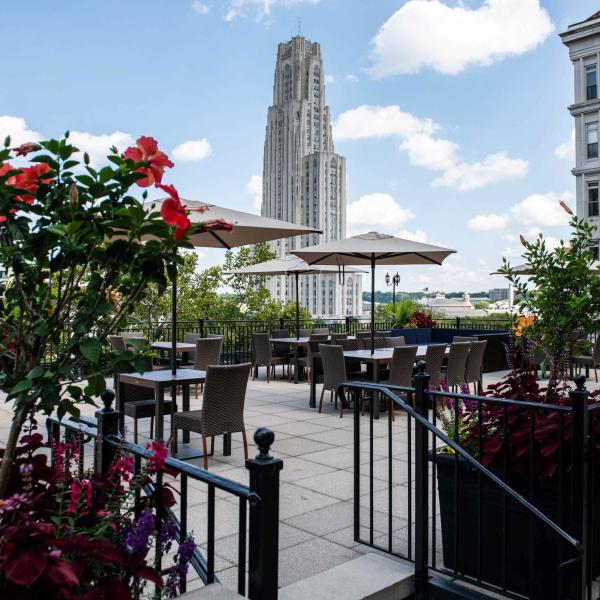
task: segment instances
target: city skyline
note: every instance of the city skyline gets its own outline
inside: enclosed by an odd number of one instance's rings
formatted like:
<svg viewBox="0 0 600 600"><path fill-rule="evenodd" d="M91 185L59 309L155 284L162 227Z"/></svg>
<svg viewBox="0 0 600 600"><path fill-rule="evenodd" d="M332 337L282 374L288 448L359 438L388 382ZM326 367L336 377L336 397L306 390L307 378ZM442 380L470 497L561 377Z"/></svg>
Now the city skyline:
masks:
<svg viewBox="0 0 600 600"><path fill-rule="evenodd" d="M237 209L258 211L254 200L260 195L265 112L270 103L274 48L297 33L299 16L303 36L321 42L336 151L347 158L347 235L373 230L415 237L459 250L442 268L401 268L402 289L477 290L503 286L502 278L487 275L499 266L502 255L519 264L519 233L531 236L541 230L554 240L565 234L564 217L556 208L559 197L574 206L572 119L565 107L573 102L572 65L557 33L597 12L598 3L585 0L567 3L556 0L481 0L459 3L448 0L424 3L417 0L368 2L329 0L257 2L249 0L146 2L143 10L109 0L101 6L64 1L59 19L51 6L39 2L35 24L28 17L28 7L14 4L5 8L0 30L18 58L5 66L5 85L0 92L0 136L11 132L16 141L59 134L69 126L77 142L97 157L110 142L123 147L139 134L155 135L177 163L172 173L183 197L210 201ZM430 32L427 46L409 35L416 23ZM202 252L201 266L222 262L221 252ZM377 288L385 291L385 269L377 269ZM26 41L20 33L26 22L31 29ZM530 25L524 34L517 26L523 19ZM509 3L513 10L499 12L498 5ZM68 65L61 71L49 69L56 64ZM456 38L470 40L459 49ZM509 32L499 41L497 31Z"/></svg>

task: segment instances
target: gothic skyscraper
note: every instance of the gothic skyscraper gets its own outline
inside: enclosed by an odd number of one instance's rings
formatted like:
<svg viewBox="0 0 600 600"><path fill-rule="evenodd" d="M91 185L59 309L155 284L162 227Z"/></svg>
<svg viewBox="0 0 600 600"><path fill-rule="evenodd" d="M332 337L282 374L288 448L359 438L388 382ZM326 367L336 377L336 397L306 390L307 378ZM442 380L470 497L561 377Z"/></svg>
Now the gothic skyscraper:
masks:
<svg viewBox="0 0 600 600"><path fill-rule="evenodd" d="M324 73L320 45L297 35L289 42L279 44L273 90L273 106L269 106L264 149L262 215L322 229L323 235L315 234L273 242L273 246L278 255L286 255L298 245L303 247L346 237L346 159L335 153L332 138L329 108L325 103ZM304 276L300 278L300 300L313 315L330 316L356 315L362 312L362 283L360 275L346 275L344 285L340 284L337 275L325 276ZM275 277L268 283L273 297L279 300L295 298L292 277Z"/></svg>

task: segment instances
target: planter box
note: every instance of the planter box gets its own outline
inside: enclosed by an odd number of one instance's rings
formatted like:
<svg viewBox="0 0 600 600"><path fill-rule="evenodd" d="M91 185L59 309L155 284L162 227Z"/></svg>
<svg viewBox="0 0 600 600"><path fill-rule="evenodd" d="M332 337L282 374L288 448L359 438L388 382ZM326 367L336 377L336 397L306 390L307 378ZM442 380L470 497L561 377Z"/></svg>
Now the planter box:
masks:
<svg viewBox="0 0 600 600"><path fill-rule="evenodd" d="M461 458L458 463L458 512L457 519L458 539L456 539L455 506L455 455L438 454L435 459L437 472L444 566L451 570L457 569L461 573L497 586L503 587L503 549L502 534L503 496L498 487L482 474L481 479L480 513L481 525L480 541L478 534L478 474ZM531 598L538 600L549 600L560 597L558 565L571 555L569 546L559 540L558 536L534 517L530 523L529 514L518 503L506 497L506 586L508 590L530 596L530 557L533 561L532 568L533 588ZM556 482L536 482L532 504L554 521L560 524L566 523L566 514L558 515L558 499ZM509 483L513 489L527 497L528 481L526 477ZM598 541L600 534L599 519L594 519L593 539ZM569 497L569 478L565 476L563 499L566 504ZM593 576L600 574L600 558L594 555ZM600 494L596 493L594 504L600 503ZM563 582L570 574L563 568ZM531 558L530 547L534 549Z"/></svg>

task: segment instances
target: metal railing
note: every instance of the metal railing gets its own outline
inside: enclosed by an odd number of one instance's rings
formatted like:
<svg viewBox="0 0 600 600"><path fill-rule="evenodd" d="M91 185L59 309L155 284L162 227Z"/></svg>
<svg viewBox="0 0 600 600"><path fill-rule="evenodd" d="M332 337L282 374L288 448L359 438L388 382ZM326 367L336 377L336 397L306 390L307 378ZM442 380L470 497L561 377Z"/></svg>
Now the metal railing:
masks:
<svg viewBox="0 0 600 600"><path fill-rule="evenodd" d="M353 382L341 386L354 394L354 540L415 563L416 600L426 599L434 587L441 585L459 595L465 589L456 581L509 598L591 600L599 595L596 578L600 573L600 500L596 480L600 472L596 447L600 448L600 404L589 404L583 378L577 378L577 389L570 392L570 404L559 405L468 395L428 389L429 377L422 362L412 388ZM363 392L378 393L396 408L395 422L389 410L387 424L374 421L372 403L369 409L367 463L365 459L358 396ZM496 461L481 458L491 450L483 431L493 413L501 424L498 434L502 444ZM556 440L554 458L556 469L552 477L545 477L540 437L548 436L545 452ZM459 405L467 405L476 417L475 429L468 433L462 428ZM439 428L439 409L443 404L450 408L450 436ZM368 490L362 489L363 474L367 474ZM515 420L519 420L520 437L515 437ZM375 427L381 435L376 440Z"/></svg>
<svg viewBox="0 0 600 600"><path fill-rule="evenodd" d="M245 463L249 473L249 487L176 459L166 458L165 471L178 474L179 482L179 518L174 510L162 504L162 494L154 494L155 488L162 488L163 472L156 473L156 482L144 486L144 494L155 497L157 518L156 527L159 531L164 519L172 520L175 526L176 538L179 543L188 538L188 484L190 480L207 484L206 556L196 546L190 564L204 584L219 583L215 570L215 540L216 536L215 491L219 490L238 498L239 504L238 513L237 592L253 600L276 600L278 593L279 473L283 465L282 461L271 456L270 449L275 435L267 428L259 428L253 437L259 449L259 454ZM83 417L78 421L51 417L47 419L48 441L52 449L61 438L61 428L65 438L77 442L79 449L79 471L83 474L86 444L92 440L94 446L93 470L98 474L106 474L118 455L127 454L133 455L136 475L141 472L142 462L151 458L151 452L142 446L124 441L118 432L119 412L113 409L114 393L108 389L102 396L104 408L97 411L95 420ZM159 573L163 573L161 552L157 547L154 558L154 566ZM185 591L185 582L180 591ZM55 462L54 451L51 460Z"/></svg>

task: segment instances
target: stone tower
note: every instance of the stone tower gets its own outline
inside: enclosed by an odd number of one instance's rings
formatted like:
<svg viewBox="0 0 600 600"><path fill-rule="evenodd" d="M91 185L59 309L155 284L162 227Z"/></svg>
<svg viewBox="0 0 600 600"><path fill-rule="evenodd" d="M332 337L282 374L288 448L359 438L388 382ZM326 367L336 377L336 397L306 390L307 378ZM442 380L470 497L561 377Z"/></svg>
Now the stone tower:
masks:
<svg viewBox="0 0 600 600"><path fill-rule="evenodd" d="M315 234L273 242L273 248L280 257L295 249L346 237L346 159L335 153L332 138L329 108L325 103L324 73L320 45L297 35L289 42L279 44L273 89L273 104L268 110L264 150L262 215L321 229L323 234ZM362 310L362 281L360 276L347 275L342 286L336 275L326 276L301 276L300 281L300 301L314 315L328 317L360 314ZM272 296L278 300L295 299L293 277L274 277L269 283Z"/></svg>

